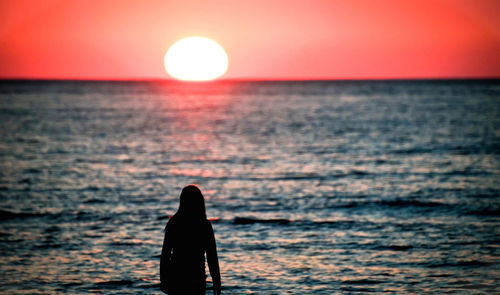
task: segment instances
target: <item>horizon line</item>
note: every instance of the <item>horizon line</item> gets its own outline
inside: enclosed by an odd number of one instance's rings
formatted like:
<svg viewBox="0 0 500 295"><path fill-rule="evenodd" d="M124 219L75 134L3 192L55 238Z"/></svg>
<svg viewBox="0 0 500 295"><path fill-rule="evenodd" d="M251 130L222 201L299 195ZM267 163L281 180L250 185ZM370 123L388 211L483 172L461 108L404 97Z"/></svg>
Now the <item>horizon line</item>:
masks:
<svg viewBox="0 0 500 295"><path fill-rule="evenodd" d="M323 78L319 77L315 78L223 78L205 81L187 81L168 78L159 78L155 77L145 78L70 78L34 77L0 77L0 82L9 81L42 81L80 82L154 82L188 83L202 83L247 82L314 82L351 81L463 81L486 80L500 80L500 76L483 76L481 77L405 77L363 78L355 78L351 77L339 78Z"/></svg>

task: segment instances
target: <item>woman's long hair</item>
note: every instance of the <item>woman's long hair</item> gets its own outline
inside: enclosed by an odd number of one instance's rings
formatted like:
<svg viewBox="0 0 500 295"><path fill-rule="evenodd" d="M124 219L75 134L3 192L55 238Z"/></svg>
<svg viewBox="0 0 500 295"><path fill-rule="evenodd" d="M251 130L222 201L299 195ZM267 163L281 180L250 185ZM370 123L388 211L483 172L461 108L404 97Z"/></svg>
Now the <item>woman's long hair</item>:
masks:
<svg viewBox="0 0 500 295"><path fill-rule="evenodd" d="M206 214L205 203L204 198L200 190L196 185L191 184L184 187L182 190L180 197L180 204L178 209L174 216L184 219L184 218L189 219L193 221L198 220L206 220Z"/></svg>

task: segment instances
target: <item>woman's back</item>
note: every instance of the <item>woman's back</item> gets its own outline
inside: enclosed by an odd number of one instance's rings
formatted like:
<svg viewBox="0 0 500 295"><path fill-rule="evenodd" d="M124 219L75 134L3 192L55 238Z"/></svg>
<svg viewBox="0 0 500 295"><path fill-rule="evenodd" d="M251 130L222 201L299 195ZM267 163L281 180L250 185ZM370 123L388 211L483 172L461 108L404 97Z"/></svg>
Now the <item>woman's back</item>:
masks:
<svg viewBox="0 0 500 295"><path fill-rule="evenodd" d="M197 187L189 186L185 188L181 194L181 204L178 211L169 221L165 229L165 235L160 264L160 270L161 286L163 291L169 294L205 294L205 252L207 256L207 259L215 290L220 290L220 276L214 232L210 222L206 218L203 197ZM199 210L192 210L198 207ZM199 201L199 205L194 203Z"/></svg>
<svg viewBox="0 0 500 295"><path fill-rule="evenodd" d="M168 235L168 239L172 241L171 245L172 249L171 259L172 267L179 273L195 276L202 275L204 280L205 270L205 253L208 247L208 238L209 234L208 221L206 220L199 222L192 222L189 220L183 220L177 217L173 217L168 223L166 229L166 235Z"/></svg>

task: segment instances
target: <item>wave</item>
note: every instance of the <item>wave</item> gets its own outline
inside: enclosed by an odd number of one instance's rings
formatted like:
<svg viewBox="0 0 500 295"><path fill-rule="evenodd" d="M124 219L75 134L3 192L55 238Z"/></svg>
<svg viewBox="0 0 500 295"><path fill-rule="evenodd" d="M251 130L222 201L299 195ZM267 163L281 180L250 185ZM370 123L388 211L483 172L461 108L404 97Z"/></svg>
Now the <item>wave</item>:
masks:
<svg viewBox="0 0 500 295"><path fill-rule="evenodd" d="M101 216L91 212L85 211L73 211L71 210L54 213L24 212L16 212L5 210L0 210L0 221L4 221L18 219L38 218L45 217L56 219L62 218L63 219L67 219L67 218L79 221L94 220L108 220L110 216Z"/></svg>
<svg viewBox="0 0 500 295"><path fill-rule="evenodd" d="M390 200L385 200L363 201L345 202L341 202L331 205L332 208L345 209L357 208L366 207L370 207L370 208L374 206L379 207L385 207L408 208L412 207L419 208L432 208L437 207L448 206L448 204L438 202L430 201L423 201L412 199L394 199Z"/></svg>
<svg viewBox="0 0 500 295"><path fill-rule="evenodd" d="M276 175L259 174L249 175L238 175L234 176L228 175L215 176L209 175L204 175L202 170L191 173L191 172L178 171L170 172L168 175L178 177L188 177L193 179L206 180L218 180L229 181L233 180L240 181L253 181L257 182L264 181L289 181L312 180L317 180L324 181L347 177L365 177L374 175L374 173L366 171L353 169L355 170L343 171L336 171L327 174L295 172L291 173L276 173ZM149 178L149 175L139 178Z"/></svg>
<svg viewBox="0 0 500 295"><path fill-rule="evenodd" d="M88 204L104 203L106 203L106 201L101 199L93 198L91 199L90 199L83 201L83 203Z"/></svg>
<svg viewBox="0 0 500 295"><path fill-rule="evenodd" d="M112 280L110 281L105 281L96 283L95 285L99 287L107 287L124 286L129 286L134 284L136 282L129 280Z"/></svg>
<svg viewBox="0 0 500 295"><path fill-rule="evenodd" d="M231 223L236 225L259 224L267 224L286 225L293 224L299 226L327 226L346 227L350 227L356 224L365 224L368 222L364 222L349 220L322 220L318 221L310 220L293 220L282 218L268 219L264 219L252 217L238 217L238 216L233 219Z"/></svg>
<svg viewBox="0 0 500 295"><path fill-rule="evenodd" d="M372 293L377 291L367 288L362 288L344 287L339 288L343 291L345 291L351 293L355 292L358 293Z"/></svg>
<svg viewBox="0 0 500 295"><path fill-rule="evenodd" d="M115 242L112 242L107 244L114 247L127 246L137 246L141 244L137 242L134 242L118 241Z"/></svg>
<svg viewBox="0 0 500 295"><path fill-rule="evenodd" d="M448 267L469 267L486 266L490 265L493 263L483 261L475 260L472 260L468 261L458 261L450 262L430 263L426 264L426 266L431 268Z"/></svg>
<svg viewBox="0 0 500 295"><path fill-rule="evenodd" d="M23 174L39 174L43 172L41 169L33 168L29 168L24 170L23 169Z"/></svg>
<svg viewBox="0 0 500 295"><path fill-rule="evenodd" d="M37 213L15 212L13 212L5 210L0 210L0 221L15 219L19 218L21 219L35 217L41 217L46 215L47 214Z"/></svg>
<svg viewBox="0 0 500 295"><path fill-rule="evenodd" d="M386 281L367 279L359 279L357 280L345 280L341 282L344 284L360 285L375 284L379 284L387 282Z"/></svg>
<svg viewBox="0 0 500 295"><path fill-rule="evenodd" d="M496 217L500 216L500 208L483 208L485 209L468 210L467 214L473 215L489 217Z"/></svg>
<svg viewBox="0 0 500 295"><path fill-rule="evenodd" d="M394 154L402 155L425 154L441 154L448 153L456 155L472 155L484 153L487 154L499 154L499 149L497 144L486 144L488 145L476 146L473 145L469 146L439 146L432 148L416 147L412 148L408 148L396 149L391 152Z"/></svg>
<svg viewBox="0 0 500 295"><path fill-rule="evenodd" d="M409 245L391 245L387 246L380 246L373 248L376 250L381 250L398 251L405 251L413 248L413 246Z"/></svg>
<svg viewBox="0 0 500 295"><path fill-rule="evenodd" d="M396 199L392 200L385 200L373 202L376 204L383 205L391 207L436 207L444 205L441 203L431 201L427 201L411 200L413 199L407 200Z"/></svg>
<svg viewBox="0 0 500 295"><path fill-rule="evenodd" d="M141 284L136 286L137 288L146 289L153 289L157 290L160 289L160 283L155 283L157 284Z"/></svg>
<svg viewBox="0 0 500 295"><path fill-rule="evenodd" d="M243 225L248 224L262 223L269 224L287 224L291 222L290 220L286 219L261 219L249 217L235 217L233 220L233 224Z"/></svg>
<svg viewBox="0 0 500 295"><path fill-rule="evenodd" d="M40 250L43 249L57 249L63 247L63 244L57 243L44 243L40 245L37 245L36 248Z"/></svg>
<svg viewBox="0 0 500 295"><path fill-rule="evenodd" d="M268 251L274 249L275 249L279 246L263 243L260 243L256 244L242 245L241 248L245 251Z"/></svg>
<svg viewBox="0 0 500 295"><path fill-rule="evenodd" d="M402 149L396 149L391 152L394 154L405 154L403 155L412 154L418 154L431 153L436 152L436 149L430 148L406 148Z"/></svg>

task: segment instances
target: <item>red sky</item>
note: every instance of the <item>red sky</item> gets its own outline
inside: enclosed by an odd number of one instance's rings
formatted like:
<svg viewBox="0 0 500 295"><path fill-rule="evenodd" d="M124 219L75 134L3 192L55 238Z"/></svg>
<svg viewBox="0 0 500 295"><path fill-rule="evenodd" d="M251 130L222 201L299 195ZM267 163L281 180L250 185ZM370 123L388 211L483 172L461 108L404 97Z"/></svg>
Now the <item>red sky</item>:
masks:
<svg viewBox="0 0 500 295"><path fill-rule="evenodd" d="M224 78L280 79L411 78L492 77L500 77L500 1L463 0L311 0L293 1L253 0L201 1L187 0L177 1L155 0L151 1L67 0L0 0L0 78L127 79L168 78L163 66L163 58L168 47L180 38L197 35L213 38L225 48L229 57L229 69Z"/></svg>

